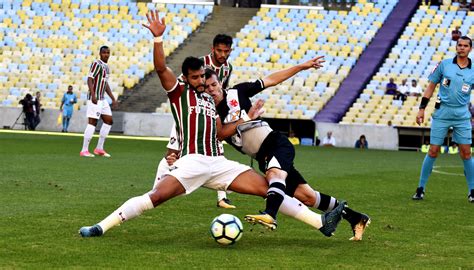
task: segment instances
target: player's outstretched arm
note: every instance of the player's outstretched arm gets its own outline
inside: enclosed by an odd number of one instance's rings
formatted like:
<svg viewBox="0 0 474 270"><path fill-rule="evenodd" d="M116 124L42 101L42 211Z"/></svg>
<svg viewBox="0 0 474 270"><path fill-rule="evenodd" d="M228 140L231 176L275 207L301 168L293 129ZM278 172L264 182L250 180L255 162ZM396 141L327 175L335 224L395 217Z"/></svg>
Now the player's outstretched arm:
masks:
<svg viewBox="0 0 474 270"><path fill-rule="evenodd" d="M324 60L324 56L319 56L303 63L294 66L289 68L285 69L272 73L264 78L263 80L265 88L269 87L274 86L290 78L299 72L305 70L312 68L318 69L323 66Z"/></svg>
<svg viewBox="0 0 474 270"><path fill-rule="evenodd" d="M222 141L232 136L237 133L237 126L247 121L254 120L261 116L265 110L263 108L264 102L262 99L258 99L249 110L249 111L243 118L241 114L241 118L231 123L223 124L222 123L220 118L217 118L216 124L217 132L217 138Z"/></svg>
<svg viewBox="0 0 474 270"><path fill-rule="evenodd" d="M420 125L424 122L424 115L425 109L427 105L429 100L432 96L436 87L436 84L430 81L424 93L423 92L422 100L420 104L419 110L416 117L416 122L419 126Z"/></svg>
<svg viewBox="0 0 474 270"><path fill-rule="evenodd" d="M154 53L153 51L154 65L155 69L165 90L171 90L175 85L177 80L175 74L166 65L166 61L164 52L163 47L163 34L166 28L165 19L164 17L160 20L158 11L156 9L155 11L151 11L146 14L147 19L149 24L147 25L143 24L144 27L150 30L154 37Z"/></svg>

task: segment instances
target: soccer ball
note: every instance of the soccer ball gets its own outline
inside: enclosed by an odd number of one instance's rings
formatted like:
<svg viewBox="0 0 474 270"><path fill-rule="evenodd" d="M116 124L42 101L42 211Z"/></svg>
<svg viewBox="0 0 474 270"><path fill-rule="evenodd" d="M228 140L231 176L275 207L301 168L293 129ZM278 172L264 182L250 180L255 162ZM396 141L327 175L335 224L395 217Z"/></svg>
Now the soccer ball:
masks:
<svg viewBox="0 0 474 270"><path fill-rule="evenodd" d="M241 237L243 233L243 227L241 222L238 218L233 215L229 214L222 214L217 217L211 222L210 232L212 236L216 242L222 245L231 245L238 241Z"/></svg>

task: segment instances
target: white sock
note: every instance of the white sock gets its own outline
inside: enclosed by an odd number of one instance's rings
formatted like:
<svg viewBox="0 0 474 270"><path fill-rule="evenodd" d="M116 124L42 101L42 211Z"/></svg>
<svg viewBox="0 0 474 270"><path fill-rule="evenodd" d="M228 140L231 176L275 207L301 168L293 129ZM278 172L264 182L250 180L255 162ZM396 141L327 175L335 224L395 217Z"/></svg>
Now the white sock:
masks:
<svg viewBox="0 0 474 270"><path fill-rule="evenodd" d="M132 198L127 201L110 215L100 222L98 224L102 229L104 233L113 227L128 220L132 219L142 214L145 210L154 209L153 204L148 194L149 193L144 194L144 195Z"/></svg>
<svg viewBox="0 0 474 270"><path fill-rule="evenodd" d="M103 150L104 148L104 144L105 140L109 133L111 128L111 125L110 125L103 123L101 128L100 130L100 134L97 146L97 149Z"/></svg>
<svg viewBox="0 0 474 270"><path fill-rule="evenodd" d="M288 216L292 217L305 223L317 229L319 229L323 226L322 221L321 215L311 211L311 210L298 200L292 197L285 195L282 203L279 209L280 212Z"/></svg>
<svg viewBox="0 0 474 270"><path fill-rule="evenodd" d="M153 186L153 188L157 185L158 181L163 177L165 173L169 172L169 168L170 168L166 160L166 158L162 158L162 159L159 164L157 170L154 183Z"/></svg>
<svg viewBox="0 0 474 270"><path fill-rule="evenodd" d="M227 198L227 194L226 191L219 191L221 190L217 191L217 198L218 200L216 201L221 201L223 199Z"/></svg>
<svg viewBox="0 0 474 270"><path fill-rule="evenodd" d="M84 132L84 136L82 152L87 151L88 151L89 147L89 144L93 136L95 130L95 126L88 124Z"/></svg>

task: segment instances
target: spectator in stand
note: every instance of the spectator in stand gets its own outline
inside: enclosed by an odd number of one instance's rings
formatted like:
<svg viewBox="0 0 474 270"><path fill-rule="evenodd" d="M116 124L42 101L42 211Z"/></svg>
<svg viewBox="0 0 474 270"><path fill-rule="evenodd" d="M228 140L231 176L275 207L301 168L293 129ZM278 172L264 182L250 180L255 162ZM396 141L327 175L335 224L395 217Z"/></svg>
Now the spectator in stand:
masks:
<svg viewBox="0 0 474 270"><path fill-rule="evenodd" d="M359 139L355 143L355 148L360 149L368 149L368 143L366 139L365 135L361 135Z"/></svg>
<svg viewBox="0 0 474 270"><path fill-rule="evenodd" d="M398 89L398 94L396 98L396 99L404 101L406 100L407 95L409 95L409 85L407 83L407 79L403 79L401 84Z"/></svg>
<svg viewBox="0 0 474 270"><path fill-rule="evenodd" d="M452 34L452 39L453 41L457 41L462 35L461 31L458 29L461 27L457 26L456 25L455 30L453 30L451 34Z"/></svg>
<svg viewBox="0 0 474 270"><path fill-rule="evenodd" d="M385 94L388 95L397 95L397 86L394 82L394 79L392 78L390 78L389 82L386 86L386 90Z"/></svg>
<svg viewBox="0 0 474 270"><path fill-rule="evenodd" d="M299 145L300 143L300 141L298 137L295 137L295 133L292 131L290 131L289 134L288 140L290 141L292 145Z"/></svg>
<svg viewBox="0 0 474 270"><path fill-rule="evenodd" d="M411 87L410 85L409 92L410 96L414 96L418 97L421 96L422 92L422 91L421 87L417 84L417 81L413 79L412 82Z"/></svg>
<svg viewBox="0 0 474 270"><path fill-rule="evenodd" d="M334 137L332 135L332 131L328 131L327 134L327 136L323 138L322 145L322 146L329 147L334 147L336 146L336 142Z"/></svg>

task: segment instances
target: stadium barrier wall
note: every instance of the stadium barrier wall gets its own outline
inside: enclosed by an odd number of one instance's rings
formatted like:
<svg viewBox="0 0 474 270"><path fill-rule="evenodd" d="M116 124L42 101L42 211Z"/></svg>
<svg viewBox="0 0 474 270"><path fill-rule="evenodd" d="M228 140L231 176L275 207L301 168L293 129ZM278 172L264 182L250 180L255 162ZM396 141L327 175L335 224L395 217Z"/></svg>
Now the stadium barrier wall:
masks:
<svg viewBox="0 0 474 270"><path fill-rule="evenodd" d="M333 135L336 139L337 147L354 147L355 141L363 134L366 136L370 149L375 149L398 150L399 140L397 128L386 126L346 125L317 122L316 127L321 141L328 131L332 131ZM143 136L151 136L168 137L170 133L173 123L172 114L139 113L119 112L114 112L115 117L114 122L115 132L123 132L124 135ZM59 110L55 109L45 109L41 114L41 122L35 129L45 131L61 131L62 127L57 122L59 114ZM20 124L13 126L15 121L21 113L21 108L11 107L0 107L0 128L24 129L24 126ZM87 125L86 110L74 111L69 128L69 132L73 132L82 133ZM23 118L20 118L18 122L23 124Z"/></svg>
<svg viewBox="0 0 474 270"><path fill-rule="evenodd" d="M358 140L363 133L368 141L369 150L370 149L398 150L399 141L398 132L396 128L389 126L380 126L358 125L349 125L330 123L316 122L316 128L318 132L318 136L321 141L326 135L328 131L332 131L334 137L336 141L336 147L344 147L353 148L355 144L356 140Z"/></svg>
<svg viewBox="0 0 474 270"><path fill-rule="evenodd" d="M151 136L168 137L170 133L173 123L172 115L168 114L134 113L120 112L113 111L114 123L112 127L112 131L122 133L126 135L143 136ZM14 107L0 107L0 128L4 128L20 130L24 130L23 121L24 117L20 117L17 124L14 126L15 121L20 115L23 109ZM41 121L35 130L57 132L61 131L62 127L57 121L60 113L58 109L45 109L40 115ZM74 111L69 128L69 132L83 133L87 124L86 110L80 110ZM101 128L99 123L98 128Z"/></svg>

